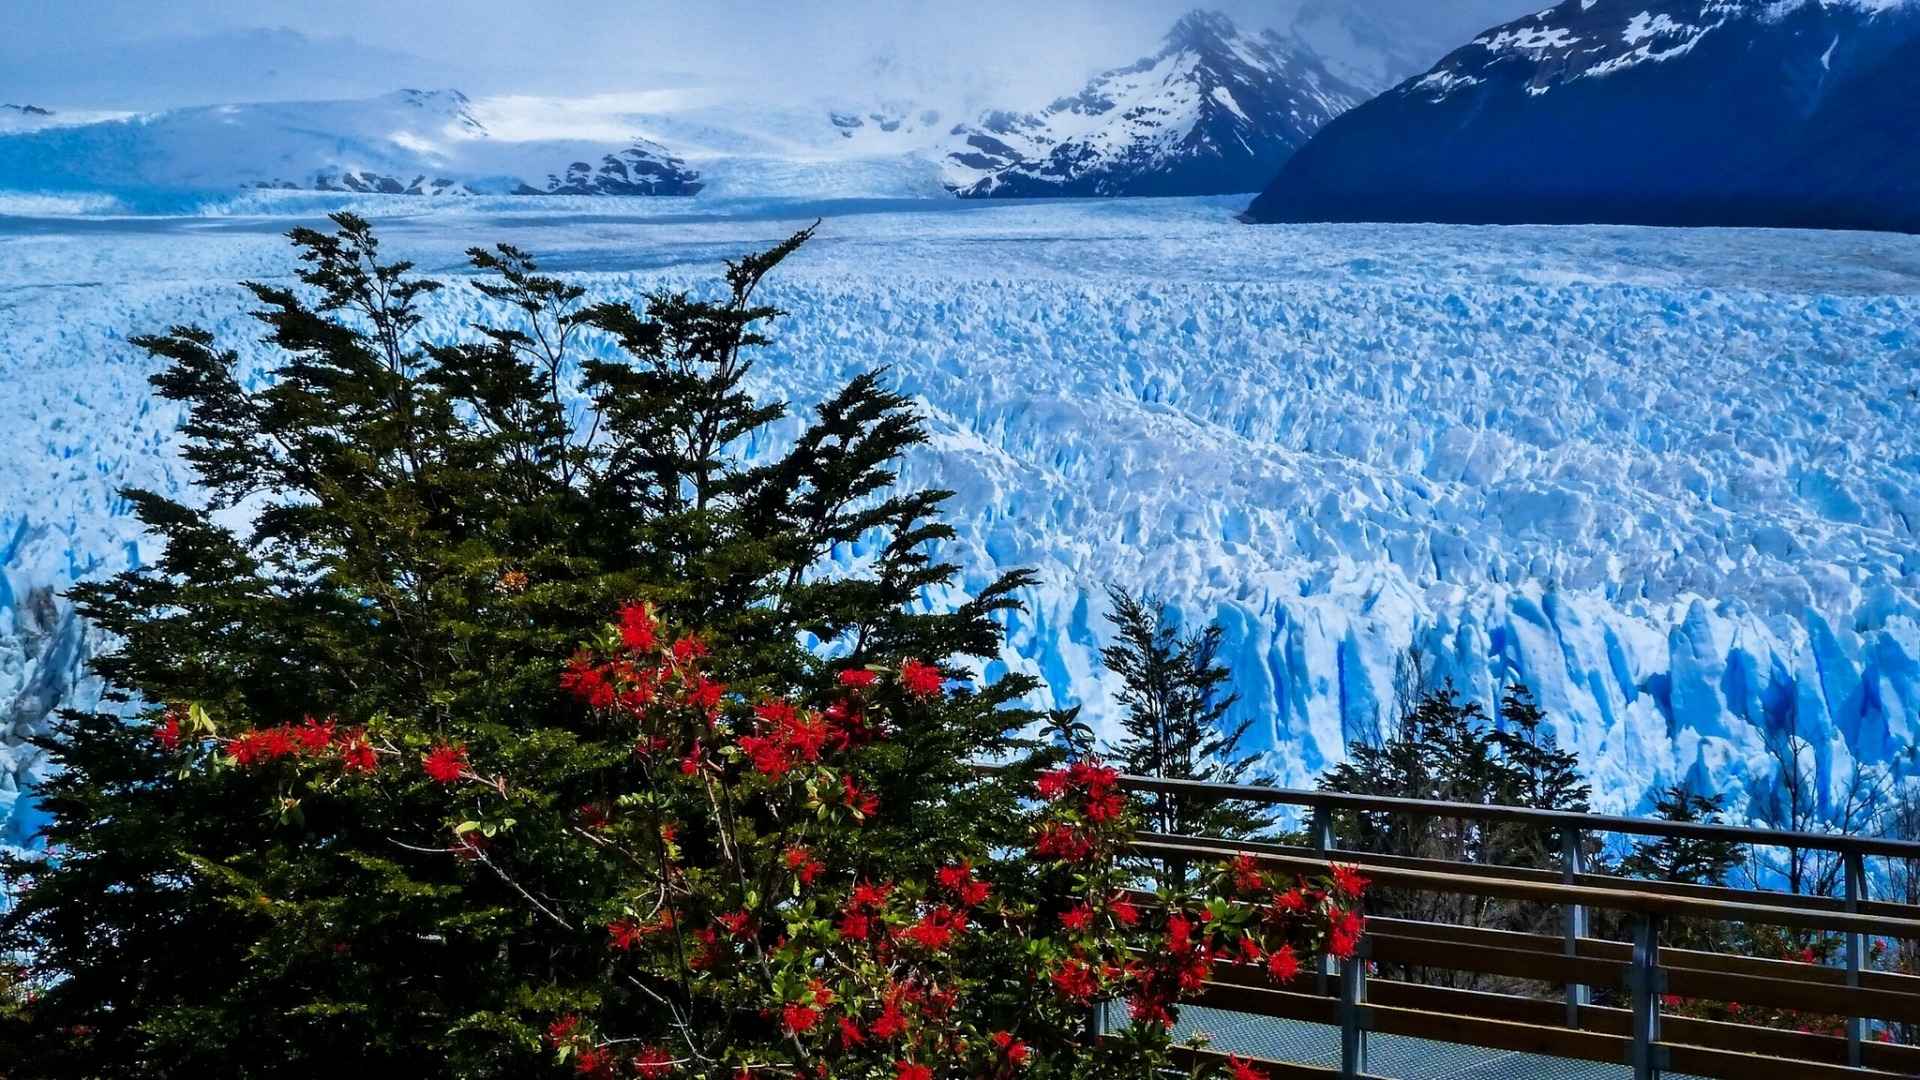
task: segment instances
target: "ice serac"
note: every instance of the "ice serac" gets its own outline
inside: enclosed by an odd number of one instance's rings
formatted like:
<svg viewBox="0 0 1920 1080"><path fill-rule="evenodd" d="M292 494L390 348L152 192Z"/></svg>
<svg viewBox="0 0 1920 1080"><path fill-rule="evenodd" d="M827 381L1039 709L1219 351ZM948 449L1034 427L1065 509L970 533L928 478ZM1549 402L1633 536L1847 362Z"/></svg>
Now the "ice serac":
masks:
<svg viewBox="0 0 1920 1080"><path fill-rule="evenodd" d="M0 126L0 188L28 191L227 192L248 188L413 195L524 194L691 195L701 189L698 173L660 144L637 136L619 141L501 137L488 130L465 95L453 90L404 90L367 100L259 103L188 108L74 125L42 125L10 135Z"/></svg>
<svg viewBox="0 0 1920 1080"><path fill-rule="evenodd" d="M1330 119L1364 99L1366 93L1333 74L1301 40L1273 32L1245 33L1221 13L1194 11L1179 20L1156 53L1129 66L1099 74L1077 93L1034 113L996 112L954 130L959 144L946 157L952 188L963 197L995 197L1223 194L1259 190L1290 155Z"/></svg>
<svg viewBox="0 0 1920 1080"><path fill-rule="evenodd" d="M1856 228L1920 232L1920 5L1908 0L1569 0L1485 32L1423 74L1333 121L1285 166L1247 212L1256 221L1423 221L1477 223L1611 223Z"/></svg>
<svg viewBox="0 0 1920 1080"><path fill-rule="evenodd" d="M86 708L98 702L100 686L85 668L97 645L98 633L84 624L46 578L64 579L66 568L29 569L36 556L51 553L65 537L44 527L29 528L23 520L0 515L0 847L29 847L41 822L31 791L49 766L44 751L29 741L47 732L55 709L63 707Z"/></svg>

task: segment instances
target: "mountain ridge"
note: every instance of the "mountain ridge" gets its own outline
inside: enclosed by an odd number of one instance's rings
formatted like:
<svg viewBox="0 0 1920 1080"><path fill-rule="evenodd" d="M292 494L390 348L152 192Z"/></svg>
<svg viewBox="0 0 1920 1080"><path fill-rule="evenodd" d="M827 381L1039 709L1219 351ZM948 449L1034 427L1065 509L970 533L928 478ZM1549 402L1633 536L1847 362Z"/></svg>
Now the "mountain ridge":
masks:
<svg viewBox="0 0 1920 1080"><path fill-rule="evenodd" d="M966 198L1110 195L1209 195L1255 190L1325 122L1364 99L1365 92L1335 77L1309 48L1276 32L1244 33L1223 12L1195 10L1179 18L1154 54L1095 76L1076 93L1060 97L1038 112L995 111L954 131L962 144L947 154L953 191Z"/></svg>
<svg viewBox="0 0 1920 1080"><path fill-rule="evenodd" d="M1913 138L1912 55L1920 34L1920 8L1910 0L1665 0L1566 0L1537 14L1488 29L1420 75L1337 119L1287 164L1247 211L1251 221L1424 221L1466 223L1583 223L1920 229L1919 142Z"/></svg>

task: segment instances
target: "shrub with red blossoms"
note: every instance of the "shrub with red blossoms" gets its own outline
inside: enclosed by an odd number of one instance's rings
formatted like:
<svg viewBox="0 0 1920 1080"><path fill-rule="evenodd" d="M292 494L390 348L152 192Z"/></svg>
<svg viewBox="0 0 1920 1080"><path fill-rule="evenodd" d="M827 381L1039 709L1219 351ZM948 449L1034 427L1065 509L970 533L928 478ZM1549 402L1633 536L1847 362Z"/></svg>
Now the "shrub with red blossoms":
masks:
<svg viewBox="0 0 1920 1080"><path fill-rule="evenodd" d="M870 778L901 770L889 732L913 721L915 710L965 706L937 666L914 658L841 669L815 690L734 689L714 671L728 656L703 636L671 628L653 605L635 603L561 674L562 689L628 746L631 787L561 811L575 854L623 885L596 910L551 910L540 898L566 891L536 872L514 879L531 916L598 928L611 981L639 986L655 1009L557 1014L547 1028L557 1061L583 1075L914 1078L1097 1077L1167 1065L1179 1003L1200 993L1221 964L1246 967L1285 984L1319 951L1347 952L1364 924L1355 910L1367 883L1344 867L1315 882L1277 875L1244 858L1204 876L1191 894L1146 893L1124 850L1138 820L1114 770L1086 759L1036 774L1026 799L1010 790L1002 812L1028 836L1026 851L908 849L906 859L876 860L876 835L911 836L912 819L873 789ZM455 829L520 820L540 812L508 779L482 780L459 743L434 744L419 759L426 776L451 788L449 815L473 816ZM1099 1048L1084 1044L1088 1012L1123 1004L1130 1022Z"/></svg>
<svg viewBox="0 0 1920 1080"><path fill-rule="evenodd" d="M557 1064L582 1077L816 1076L961 1078L1064 1077L1079 1080L1168 1065L1179 1004L1200 994L1223 964L1248 969L1284 986L1318 954L1352 955L1364 930L1365 877L1342 865L1312 882L1274 873L1246 855L1201 875L1191 893L1147 892L1126 847L1139 819L1113 768L1085 759L1035 773L1024 799L1010 792L1002 810L1028 838L1025 851L908 849L909 858L877 865L871 838L888 829L911 840L911 818L896 819L872 779L901 769L889 734L920 710L965 706L936 666L913 658L841 669L812 691L735 690L713 670L726 656L699 634L672 631L654 606L636 602L562 670L558 689L630 751L620 766L630 785L562 805L477 765L465 741L379 748L371 728L315 718L223 735L204 712L170 709L156 728L156 742L170 754L206 747L231 766L335 785L380 775L381 754L417 762L391 779L446 790L447 853L509 883L530 917L564 925L605 954L609 979L638 986L658 1010L566 1011L541 1019ZM559 910L542 899L568 892L550 872L598 875L616 888L592 908ZM513 847L525 821L551 814L567 857L530 862ZM1125 1024L1098 1048L1084 1044L1088 1013L1124 1005ZM1223 1075L1254 1076L1239 1062Z"/></svg>

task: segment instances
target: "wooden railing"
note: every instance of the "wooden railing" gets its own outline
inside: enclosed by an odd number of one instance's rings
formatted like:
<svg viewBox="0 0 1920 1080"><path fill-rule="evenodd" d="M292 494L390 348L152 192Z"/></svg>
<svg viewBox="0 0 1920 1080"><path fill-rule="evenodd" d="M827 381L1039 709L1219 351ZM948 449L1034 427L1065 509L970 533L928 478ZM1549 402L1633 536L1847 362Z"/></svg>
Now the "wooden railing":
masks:
<svg viewBox="0 0 1920 1080"><path fill-rule="evenodd" d="M1188 798L1248 800L1311 810L1310 847L1143 833L1131 846L1142 857L1180 865L1247 855L1270 867L1312 875L1332 859L1361 868L1375 882L1405 891L1512 900L1558 909L1563 931L1557 935L1372 917L1357 956L1324 973L1311 989L1274 989L1257 969L1222 963L1198 1004L1245 1013L1338 1026L1343 1050L1338 1072L1279 1061L1261 1062L1271 1077L1365 1077L1368 1035L1375 1033L1629 1065L1636 1080L1656 1080L1665 1071L1734 1080L1833 1080L1920 1075L1920 1049L1869 1038L1869 1021L1920 1025L1920 977L1868 970L1864 963L1871 938L1920 939L1920 906L1870 900L1864 859L1877 856L1920 862L1920 842L1842 836L1264 787L1125 777L1124 788ZM1844 896L1828 897L1639 880L1589 873L1584 858L1590 836L1600 833L1686 837L1746 845L1834 852L1844 863ZM1337 811L1534 825L1561 836L1562 865L1557 872L1342 850L1333 825ZM1845 967L1681 949L1661 943L1663 927L1675 919L1794 928L1843 935ZM1843 1036L1666 1015L1660 1006L1666 995L1845 1017ZM1376 964L1497 976L1564 987L1563 1001L1370 977ZM1614 911L1632 928L1628 942L1590 937L1589 912ZM1594 1005L1591 988L1617 989L1626 1007Z"/></svg>

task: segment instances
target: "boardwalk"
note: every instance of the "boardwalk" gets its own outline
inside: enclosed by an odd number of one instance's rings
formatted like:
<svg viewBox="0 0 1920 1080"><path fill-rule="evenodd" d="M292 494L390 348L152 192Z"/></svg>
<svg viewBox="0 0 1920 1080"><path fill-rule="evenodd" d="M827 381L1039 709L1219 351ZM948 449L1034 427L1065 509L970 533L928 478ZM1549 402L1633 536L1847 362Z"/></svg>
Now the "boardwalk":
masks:
<svg viewBox="0 0 1920 1080"><path fill-rule="evenodd" d="M1517 1052L1486 1049L1414 1038L1378 1034L1370 1036L1369 1075L1387 1080L1631 1080L1634 1071L1630 1067ZM1207 1035L1212 1050L1337 1070L1341 1059L1341 1032L1337 1026L1271 1018L1199 1007L1186 1008L1176 1029L1177 1036ZM1671 1072L1663 1074L1664 1080L1704 1080Z"/></svg>
<svg viewBox="0 0 1920 1080"><path fill-rule="evenodd" d="M1920 1023L1920 976L1874 969L1868 953L1891 940L1920 940L1920 906L1873 898L1870 859L1920 874L1920 843L1900 839L1754 830L1697 822L1654 821L1511 807L1125 777L1122 787L1179 799L1237 799L1296 806L1312 813L1307 836L1287 844L1140 833L1128 846L1135 856L1182 866L1244 857L1271 870L1312 876L1333 860L1356 867L1377 883L1400 891L1483 898L1549 914L1547 926L1517 930L1372 914L1357 954L1287 987L1275 987L1255 965L1220 963L1182 1019L1183 1032L1212 1036L1203 1057L1231 1053L1258 1059L1274 1078L1375 1077L1393 1080L1858 1080L1920 1076L1920 1049L1885 1037ZM1591 871L1584 854L1606 835L1682 837L1736 845L1829 852L1841 867L1841 895L1829 897L1626 878ZM1536 831L1561 851L1559 868L1504 866L1343 848L1338 821L1383 816L1439 819ZM1667 935L1671 926L1710 923L1775 928L1828 942L1837 962L1677 947ZM1757 1007L1776 1018L1759 1022L1684 1015L1686 1002ZM1421 972L1464 972L1491 988L1472 991L1429 981Z"/></svg>

